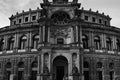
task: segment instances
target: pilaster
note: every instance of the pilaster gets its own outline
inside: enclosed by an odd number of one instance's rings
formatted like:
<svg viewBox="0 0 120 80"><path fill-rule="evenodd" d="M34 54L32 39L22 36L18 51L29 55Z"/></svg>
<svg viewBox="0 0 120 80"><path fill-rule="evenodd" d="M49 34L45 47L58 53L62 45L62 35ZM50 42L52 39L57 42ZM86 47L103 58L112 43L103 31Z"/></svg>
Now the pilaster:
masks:
<svg viewBox="0 0 120 80"><path fill-rule="evenodd" d="M105 59L104 61L104 65L103 70L104 68L103 76L104 74L103 79L104 80L110 80L109 71L109 63L108 59Z"/></svg>

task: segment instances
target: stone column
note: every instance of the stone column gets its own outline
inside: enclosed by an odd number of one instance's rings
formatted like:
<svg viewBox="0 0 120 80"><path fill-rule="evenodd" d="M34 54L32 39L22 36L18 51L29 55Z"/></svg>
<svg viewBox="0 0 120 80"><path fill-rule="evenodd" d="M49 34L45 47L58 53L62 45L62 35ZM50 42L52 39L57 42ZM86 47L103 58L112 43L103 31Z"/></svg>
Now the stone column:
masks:
<svg viewBox="0 0 120 80"><path fill-rule="evenodd" d="M5 64L3 63L5 63L3 59L1 66L2 66L1 69L1 80L5 80Z"/></svg>
<svg viewBox="0 0 120 80"><path fill-rule="evenodd" d="M16 80L17 78L17 64L16 59L13 59L12 62L12 69L10 77L10 80Z"/></svg>
<svg viewBox="0 0 120 80"><path fill-rule="evenodd" d="M25 61L24 74L24 80L30 80L31 69L31 65L30 61L31 59L30 58L26 58Z"/></svg>
<svg viewBox="0 0 120 80"><path fill-rule="evenodd" d="M80 47L82 48L83 47L82 40L82 26L80 24L79 29L79 37Z"/></svg>
<svg viewBox="0 0 120 80"><path fill-rule="evenodd" d="M102 46L103 50L106 50L106 35L103 33L101 37L102 41Z"/></svg>
<svg viewBox="0 0 120 80"><path fill-rule="evenodd" d="M17 51L19 47L19 34L17 32L15 35L15 39L14 48L14 52L18 52Z"/></svg>
<svg viewBox="0 0 120 80"><path fill-rule="evenodd" d="M115 73L114 80L120 80L120 60L115 60Z"/></svg>
<svg viewBox="0 0 120 80"><path fill-rule="evenodd" d="M96 61L95 63L96 59L92 58L90 60L90 79L92 80L96 80Z"/></svg>
<svg viewBox="0 0 120 80"><path fill-rule="evenodd" d="M79 30L78 26L75 26L75 30L76 36L76 42L80 41L78 39L78 34L79 36L78 31Z"/></svg>
<svg viewBox="0 0 120 80"><path fill-rule="evenodd" d="M89 41L88 45L89 45L91 51L94 51L94 36L93 32L89 32Z"/></svg>
<svg viewBox="0 0 120 80"><path fill-rule="evenodd" d="M104 60L104 65L103 70L104 68L103 76L104 74L103 79L104 80L110 80L109 71L109 60L107 59Z"/></svg>
<svg viewBox="0 0 120 80"><path fill-rule="evenodd" d="M29 52L32 48L32 32L30 32L29 35L29 40L30 38L29 43Z"/></svg>
<svg viewBox="0 0 120 80"><path fill-rule="evenodd" d="M38 67L37 76L37 80L41 80L41 55L39 53L38 58Z"/></svg>
<svg viewBox="0 0 120 80"><path fill-rule="evenodd" d="M50 76L50 80L53 80L53 76L52 78L53 74L53 68L52 57L52 53L50 51L49 56L49 66Z"/></svg>
<svg viewBox="0 0 120 80"><path fill-rule="evenodd" d="M43 36L43 42L45 42L45 28L47 27L43 26L42 30Z"/></svg>
<svg viewBox="0 0 120 80"><path fill-rule="evenodd" d="M50 27L48 27L48 44L50 41Z"/></svg>
<svg viewBox="0 0 120 80"><path fill-rule="evenodd" d="M26 46L27 44L26 49L28 51L30 51L30 45L29 47L30 41L30 33L31 32L27 33L27 42Z"/></svg>
<svg viewBox="0 0 120 80"><path fill-rule="evenodd" d="M81 50L79 55L80 61L79 62L80 66L79 64L80 71L79 69L80 73L80 80L83 80L84 79L84 75L83 72L84 74L83 62L83 55L81 54L83 54Z"/></svg>

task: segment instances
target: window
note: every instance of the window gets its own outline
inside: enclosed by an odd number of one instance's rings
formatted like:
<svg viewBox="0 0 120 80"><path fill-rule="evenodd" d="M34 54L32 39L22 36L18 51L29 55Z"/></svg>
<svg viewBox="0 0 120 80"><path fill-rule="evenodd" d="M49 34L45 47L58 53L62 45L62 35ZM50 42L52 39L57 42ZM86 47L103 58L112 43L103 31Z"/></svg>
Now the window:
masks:
<svg viewBox="0 0 120 80"><path fill-rule="evenodd" d="M107 50L110 50L108 51L112 50L112 43L111 38L108 37L106 40L106 46Z"/></svg>
<svg viewBox="0 0 120 80"><path fill-rule="evenodd" d="M19 23L23 22L22 21L22 19L19 19Z"/></svg>
<svg viewBox="0 0 120 80"><path fill-rule="evenodd" d="M110 71L109 73L110 77L110 80L114 80L114 71Z"/></svg>
<svg viewBox="0 0 120 80"><path fill-rule="evenodd" d="M117 40L117 44L116 42L117 48L117 49L120 53L120 40L118 38Z"/></svg>
<svg viewBox="0 0 120 80"><path fill-rule="evenodd" d="M14 26L16 23L16 21L13 21Z"/></svg>
<svg viewBox="0 0 120 80"><path fill-rule="evenodd" d="M95 35L94 40L95 49L100 50L101 46L100 45L100 37L96 36Z"/></svg>
<svg viewBox="0 0 120 80"><path fill-rule="evenodd" d="M3 38L0 42L0 51L3 51L4 50L4 46L5 40Z"/></svg>
<svg viewBox="0 0 120 80"><path fill-rule="evenodd" d="M102 20L100 18L99 21L100 25L102 22Z"/></svg>
<svg viewBox="0 0 120 80"><path fill-rule="evenodd" d="M89 77L89 71L84 71L84 80L89 80L90 75Z"/></svg>
<svg viewBox="0 0 120 80"><path fill-rule="evenodd" d="M32 16L32 21L36 20L36 16Z"/></svg>
<svg viewBox="0 0 120 80"><path fill-rule="evenodd" d="M97 74L98 80L103 80L102 75L102 71L97 71Z"/></svg>
<svg viewBox="0 0 120 80"><path fill-rule="evenodd" d="M40 35L35 35L33 38L33 49L37 49L38 48L39 36Z"/></svg>
<svg viewBox="0 0 120 80"><path fill-rule="evenodd" d="M96 66L98 68L102 68L102 63L100 62L98 62Z"/></svg>
<svg viewBox="0 0 120 80"><path fill-rule="evenodd" d="M95 22L96 21L95 17L92 17L92 22Z"/></svg>
<svg viewBox="0 0 120 80"><path fill-rule="evenodd" d="M107 21L104 21L104 24L107 25Z"/></svg>
<svg viewBox="0 0 120 80"><path fill-rule="evenodd" d="M25 17L25 22L28 22L28 17Z"/></svg>
<svg viewBox="0 0 120 80"><path fill-rule="evenodd" d="M83 48L88 49L88 39L86 35L84 35L82 36Z"/></svg>
<svg viewBox="0 0 120 80"><path fill-rule="evenodd" d="M83 67L85 68L89 68L89 63L86 61L85 60Z"/></svg>
<svg viewBox="0 0 120 80"><path fill-rule="evenodd" d="M64 44L64 39L62 38L58 38L57 40L57 44Z"/></svg>
<svg viewBox="0 0 120 80"><path fill-rule="evenodd" d="M11 37L8 42L9 42L8 50L13 50L14 46L14 39L15 38Z"/></svg>
<svg viewBox="0 0 120 80"><path fill-rule="evenodd" d="M10 80L11 70L9 69L13 66L12 65L9 61L5 66L6 66L6 76L7 80Z"/></svg>
<svg viewBox="0 0 120 80"><path fill-rule="evenodd" d="M28 37L24 36L20 38L20 47L18 48L22 49L25 49L27 44L27 38Z"/></svg>
<svg viewBox="0 0 120 80"><path fill-rule="evenodd" d="M85 20L89 21L88 20L88 16L85 16Z"/></svg>

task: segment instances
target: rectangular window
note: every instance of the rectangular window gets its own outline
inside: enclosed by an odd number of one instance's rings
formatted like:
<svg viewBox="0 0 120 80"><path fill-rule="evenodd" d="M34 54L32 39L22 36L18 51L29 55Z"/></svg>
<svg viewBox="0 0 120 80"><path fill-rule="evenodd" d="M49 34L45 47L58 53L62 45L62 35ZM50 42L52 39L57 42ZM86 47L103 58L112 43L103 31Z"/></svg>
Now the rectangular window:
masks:
<svg viewBox="0 0 120 80"><path fill-rule="evenodd" d="M36 16L32 16L32 21L36 20Z"/></svg>
<svg viewBox="0 0 120 80"><path fill-rule="evenodd" d="M97 71L98 79L99 80L103 80L102 75L102 71Z"/></svg>
<svg viewBox="0 0 120 80"><path fill-rule="evenodd" d="M99 21L100 25L102 22L102 20L100 18Z"/></svg>
<svg viewBox="0 0 120 80"><path fill-rule="evenodd" d="M110 76L110 80L113 80L114 78L114 72L112 71L111 70L109 74Z"/></svg>
<svg viewBox="0 0 120 80"><path fill-rule="evenodd" d="M88 16L85 16L85 20L89 21L88 20Z"/></svg>
<svg viewBox="0 0 120 80"><path fill-rule="evenodd" d="M89 80L89 71L84 71L84 80Z"/></svg>
<svg viewBox="0 0 120 80"><path fill-rule="evenodd" d="M92 17L92 22L95 22L96 21L95 17Z"/></svg>
<svg viewBox="0 0 120 80"><path fill-rule="evenodd" d="M16 21L13 22L15 26L16 22Z"/></svg>
<svg viewBox="0 0 120 80"><path fill-rule="evenodd" d="M25 17L25 22L28 22L28 17Z"/></svg>
<svg viewBox="0 0 120 80"><path fill-rule="evenodd" d="M107 25L107 21L104 21L104 24Z"/></svg>
<svg viewBox="0 0 120 80"><path fill-rule="evenodd" d="M21 21L23 20L19 19L19 23L23 22Z"/></svg>

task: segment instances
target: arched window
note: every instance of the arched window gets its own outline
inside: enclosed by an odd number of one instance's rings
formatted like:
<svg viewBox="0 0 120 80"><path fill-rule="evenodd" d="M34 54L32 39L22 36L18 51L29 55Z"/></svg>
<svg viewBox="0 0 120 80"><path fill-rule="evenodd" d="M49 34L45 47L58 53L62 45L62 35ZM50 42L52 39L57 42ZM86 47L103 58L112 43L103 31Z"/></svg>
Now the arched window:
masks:
<svg viewBox="0 0 120 80"><path fill-rule="evenodd" d="M110 65L109 66L110 72L109 71L110 80L114 80L114 63L112 62L108 64Z"/></svg>
<svg viewBox="0 0 120 80"><path fill-rule="evenodd" d="M96 66L98 68L102 68L102 63L100 62L98 62Z"/></svg>
<svg viewBox="0 0 120 80"><path fill-rule="evenodd" d="M63 11L58 11L54 13L51 17L52 20L54 24L63 24L61 25L66 24L69 22L70 18L69 14Z"/></svg>
<svg viewBox="0 0 120 80"><path fill-rule="evenodd" d="M27 45L27 37L26 36L22 36L20 39L20 47L18 48L22 49L25 49Z"/></svg>
<svg viewBox="0 0 120 80"><path fill-rule="evenodd" d="M115 40L117 41L116 44L117 46L117 50L120 51L120 40L119 39Z"/></svg>
<svg viewBox="0 0 120 80"><path fill-rule="evenodd" d="M1 39L0 44L0 51L3 51L4 47L5 40L3 39Z"/></svg>
<svg viewBox="0 0 120 80"><path fill-rule="evenodd" d="M99 68L102 68L103 67L102 62L98 62L96 65L96 66L98 69L97 70L97 74L98 80L103 80L102 70Z"/></svg>
<svg viewBox="0 0 120 80"><path fill-rule="evenodd" d="M88 49L88 37L85 35L82 36L83 47L84 49Z"/></svg>
<svg viewBox="0 0 120 80"><path fill-rule="evenodd" d="M83 65L84 69L84 80L90 80L89 69L90 65L89 67L89 62L85 61L84 61Z"/></svg>
<svg viewBox="0 0 120 80"><path fill-rule="evenodd" d="M37 71L38 63L39 62L36 61L32 62L32 66L31 64L32 69L31 76L30 80L37 80Z"/></svg>
<svg viewBox="0 0 120 80"><path fill-rule="evenodd" d="M111 38L107 37L109 38L106 38L106 46L107 50L110 50L108 51L112 50L112 43Z"/></svg>
<svg viewBox="0 0 120 80"><path fill-rule="evenodd" d="M8 41L9 44L8 49L9 50L13 50L14 46L14 37L11 37Z"/></svg>
<svg viewBox="0 0 120 80"><path fill-rule="evenodd" d="M84 61L84 63L83 67L85 68L89 68L89 63L86 61Z"/></svg>
<svg viewBox="0 0 120 80"><path fill-rule="evenodd" d="M39 36L40 35L35 35L33 38L33 49L37 49L38 48Z"/></svg>
<svg viewBox="0 0 120 80"><path fill-rule="evenodd" d="M9 61L5 66L6 66L6 76L7 80L10 80L11 71L12 65Z"/></svg>
<svg viewBox="0 0 120 80"><path fill-rule="evenodd" d="M100 45L100 37L96 36L94 38L94 43L95 49L100 50L101 46Z"/></svg>
<svg viewBox="0 0 120 80"><path fill-rule="evenodd" d="M24 70L24 63L23 62L19 62L18 65L18 78L17 76L18 79L16 80L23 80L23 78L24 74L23 76Z"/></svg>
<svg viewBox="0 0 120 80"><path fill-rule="evenodd" d="M39 62L36 61L32 62L31 68L32 67L33 68L37 68L38 64L38 63Z"/></svg>

